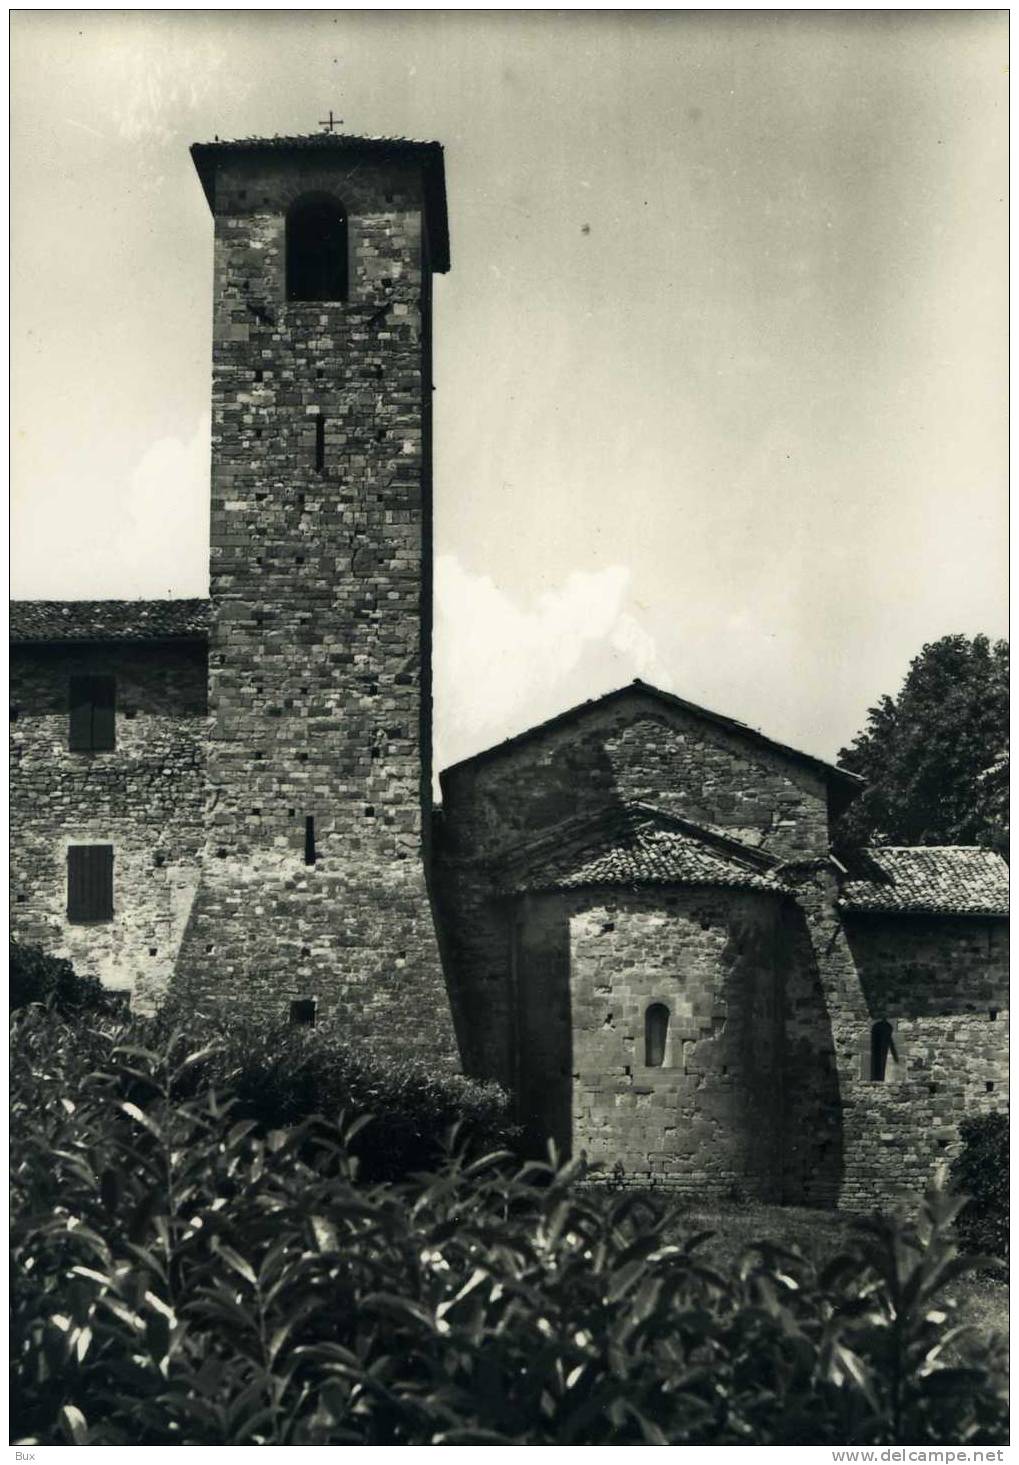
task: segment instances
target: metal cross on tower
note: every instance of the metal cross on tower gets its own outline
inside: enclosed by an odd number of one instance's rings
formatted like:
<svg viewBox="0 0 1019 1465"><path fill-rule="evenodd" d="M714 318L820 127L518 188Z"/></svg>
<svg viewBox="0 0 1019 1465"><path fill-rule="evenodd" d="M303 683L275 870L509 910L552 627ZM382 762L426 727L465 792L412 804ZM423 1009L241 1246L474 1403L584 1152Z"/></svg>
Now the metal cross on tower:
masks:
<svg viewBox="0 0 1019 1465"><path fill-rule="evenodd" d="M333 133L335 127L342 125L344 119L336 119L333 115L332 109L330 109L328 119L324 121L320 119L318 125L325 129L329 134Z"/></svg>

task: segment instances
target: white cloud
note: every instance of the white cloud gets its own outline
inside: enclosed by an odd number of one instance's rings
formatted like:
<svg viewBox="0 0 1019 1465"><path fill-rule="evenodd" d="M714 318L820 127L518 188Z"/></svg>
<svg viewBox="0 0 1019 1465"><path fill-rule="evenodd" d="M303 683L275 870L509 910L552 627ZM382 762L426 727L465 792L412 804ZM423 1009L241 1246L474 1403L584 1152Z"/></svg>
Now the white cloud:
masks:
<svg viewBox="0 0 1019 1465"><path fill-rule="evenodd" d="M210 441L210 414L200 416L193 434L187 441L173 436L159 439L147 449L134 471L122 506L115 543L116 566L109 578L122 588L120 594L152 595L154 586L160 586L162 593L177 596L208 594L208 564Z"/></svg>
<svg viewBox="0 0 1019 1465"><path fill-rule="evenodd" d="M488 576L473 574L452 554L437 558L435 582L435 766L442 767L585 699L638 677L653 681L659 671L655 642L631 607L629 567L617 565L593 572L572 572L562 584L539 594L531 607L522 606Z"/></svg>

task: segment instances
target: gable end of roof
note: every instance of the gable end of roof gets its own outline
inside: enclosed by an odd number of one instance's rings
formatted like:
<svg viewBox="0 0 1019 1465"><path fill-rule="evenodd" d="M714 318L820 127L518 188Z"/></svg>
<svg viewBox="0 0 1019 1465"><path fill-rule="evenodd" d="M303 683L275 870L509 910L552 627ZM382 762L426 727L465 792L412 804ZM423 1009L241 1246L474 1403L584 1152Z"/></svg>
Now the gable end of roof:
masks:
<svg viewBox="0 0 1019 1465"><path fill-rule="evenodd" d="M742 722L686 700L638 679L631 683L572 707L503 741L449 766L440 773L441 782L463 770L506 756L535 739L567 727L602 708L611 706L631 696L646 696L667 708L677 710L722 729L762 749L782 756L809 768L850 798L865 785L862 778L823 760L779 742Z"/></svg>

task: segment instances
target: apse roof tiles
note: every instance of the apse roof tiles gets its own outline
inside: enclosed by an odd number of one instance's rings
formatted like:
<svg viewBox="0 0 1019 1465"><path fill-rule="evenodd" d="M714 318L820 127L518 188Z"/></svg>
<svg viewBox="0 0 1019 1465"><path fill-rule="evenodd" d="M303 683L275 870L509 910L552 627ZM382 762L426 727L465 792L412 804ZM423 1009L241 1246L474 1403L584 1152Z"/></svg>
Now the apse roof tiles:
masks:
<svg viewBox="0 0 1019 1465"><path fill-rule="evenodd" d="M548 841L511 856L498 883L506 893L515 893L617 886L631 887L673 885L726 887L779 892L782 884L770 873L771 862L767 857L690 823L643 805L630 805L589 823L585 832L566 837L565 845Z"/></svg>

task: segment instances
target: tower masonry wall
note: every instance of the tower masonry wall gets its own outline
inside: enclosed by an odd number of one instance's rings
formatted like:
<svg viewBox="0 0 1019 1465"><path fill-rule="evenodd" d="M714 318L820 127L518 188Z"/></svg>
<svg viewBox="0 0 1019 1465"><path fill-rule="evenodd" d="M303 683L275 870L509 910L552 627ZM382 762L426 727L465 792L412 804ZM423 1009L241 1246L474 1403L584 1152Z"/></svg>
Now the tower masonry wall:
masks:
<svg viewBox="0 0 1019 1465"><path fill-rule="evenodd" d="M319 1021L382 1049L456 1063L456 1049L427 886L430 778L431 492L431 280L424 235L420 171L406 164L313 156L282 158L269 151L221 161L215 183L215 282L212 452L210 705L212 716L206 870L180 962L177 986L201 1007L240 1004L285 1021L291 1000L316 998ZM345 207L349 232L349 298L335 303L285 299L285 218L290 203L307 193L328 193Z"/></svg>

